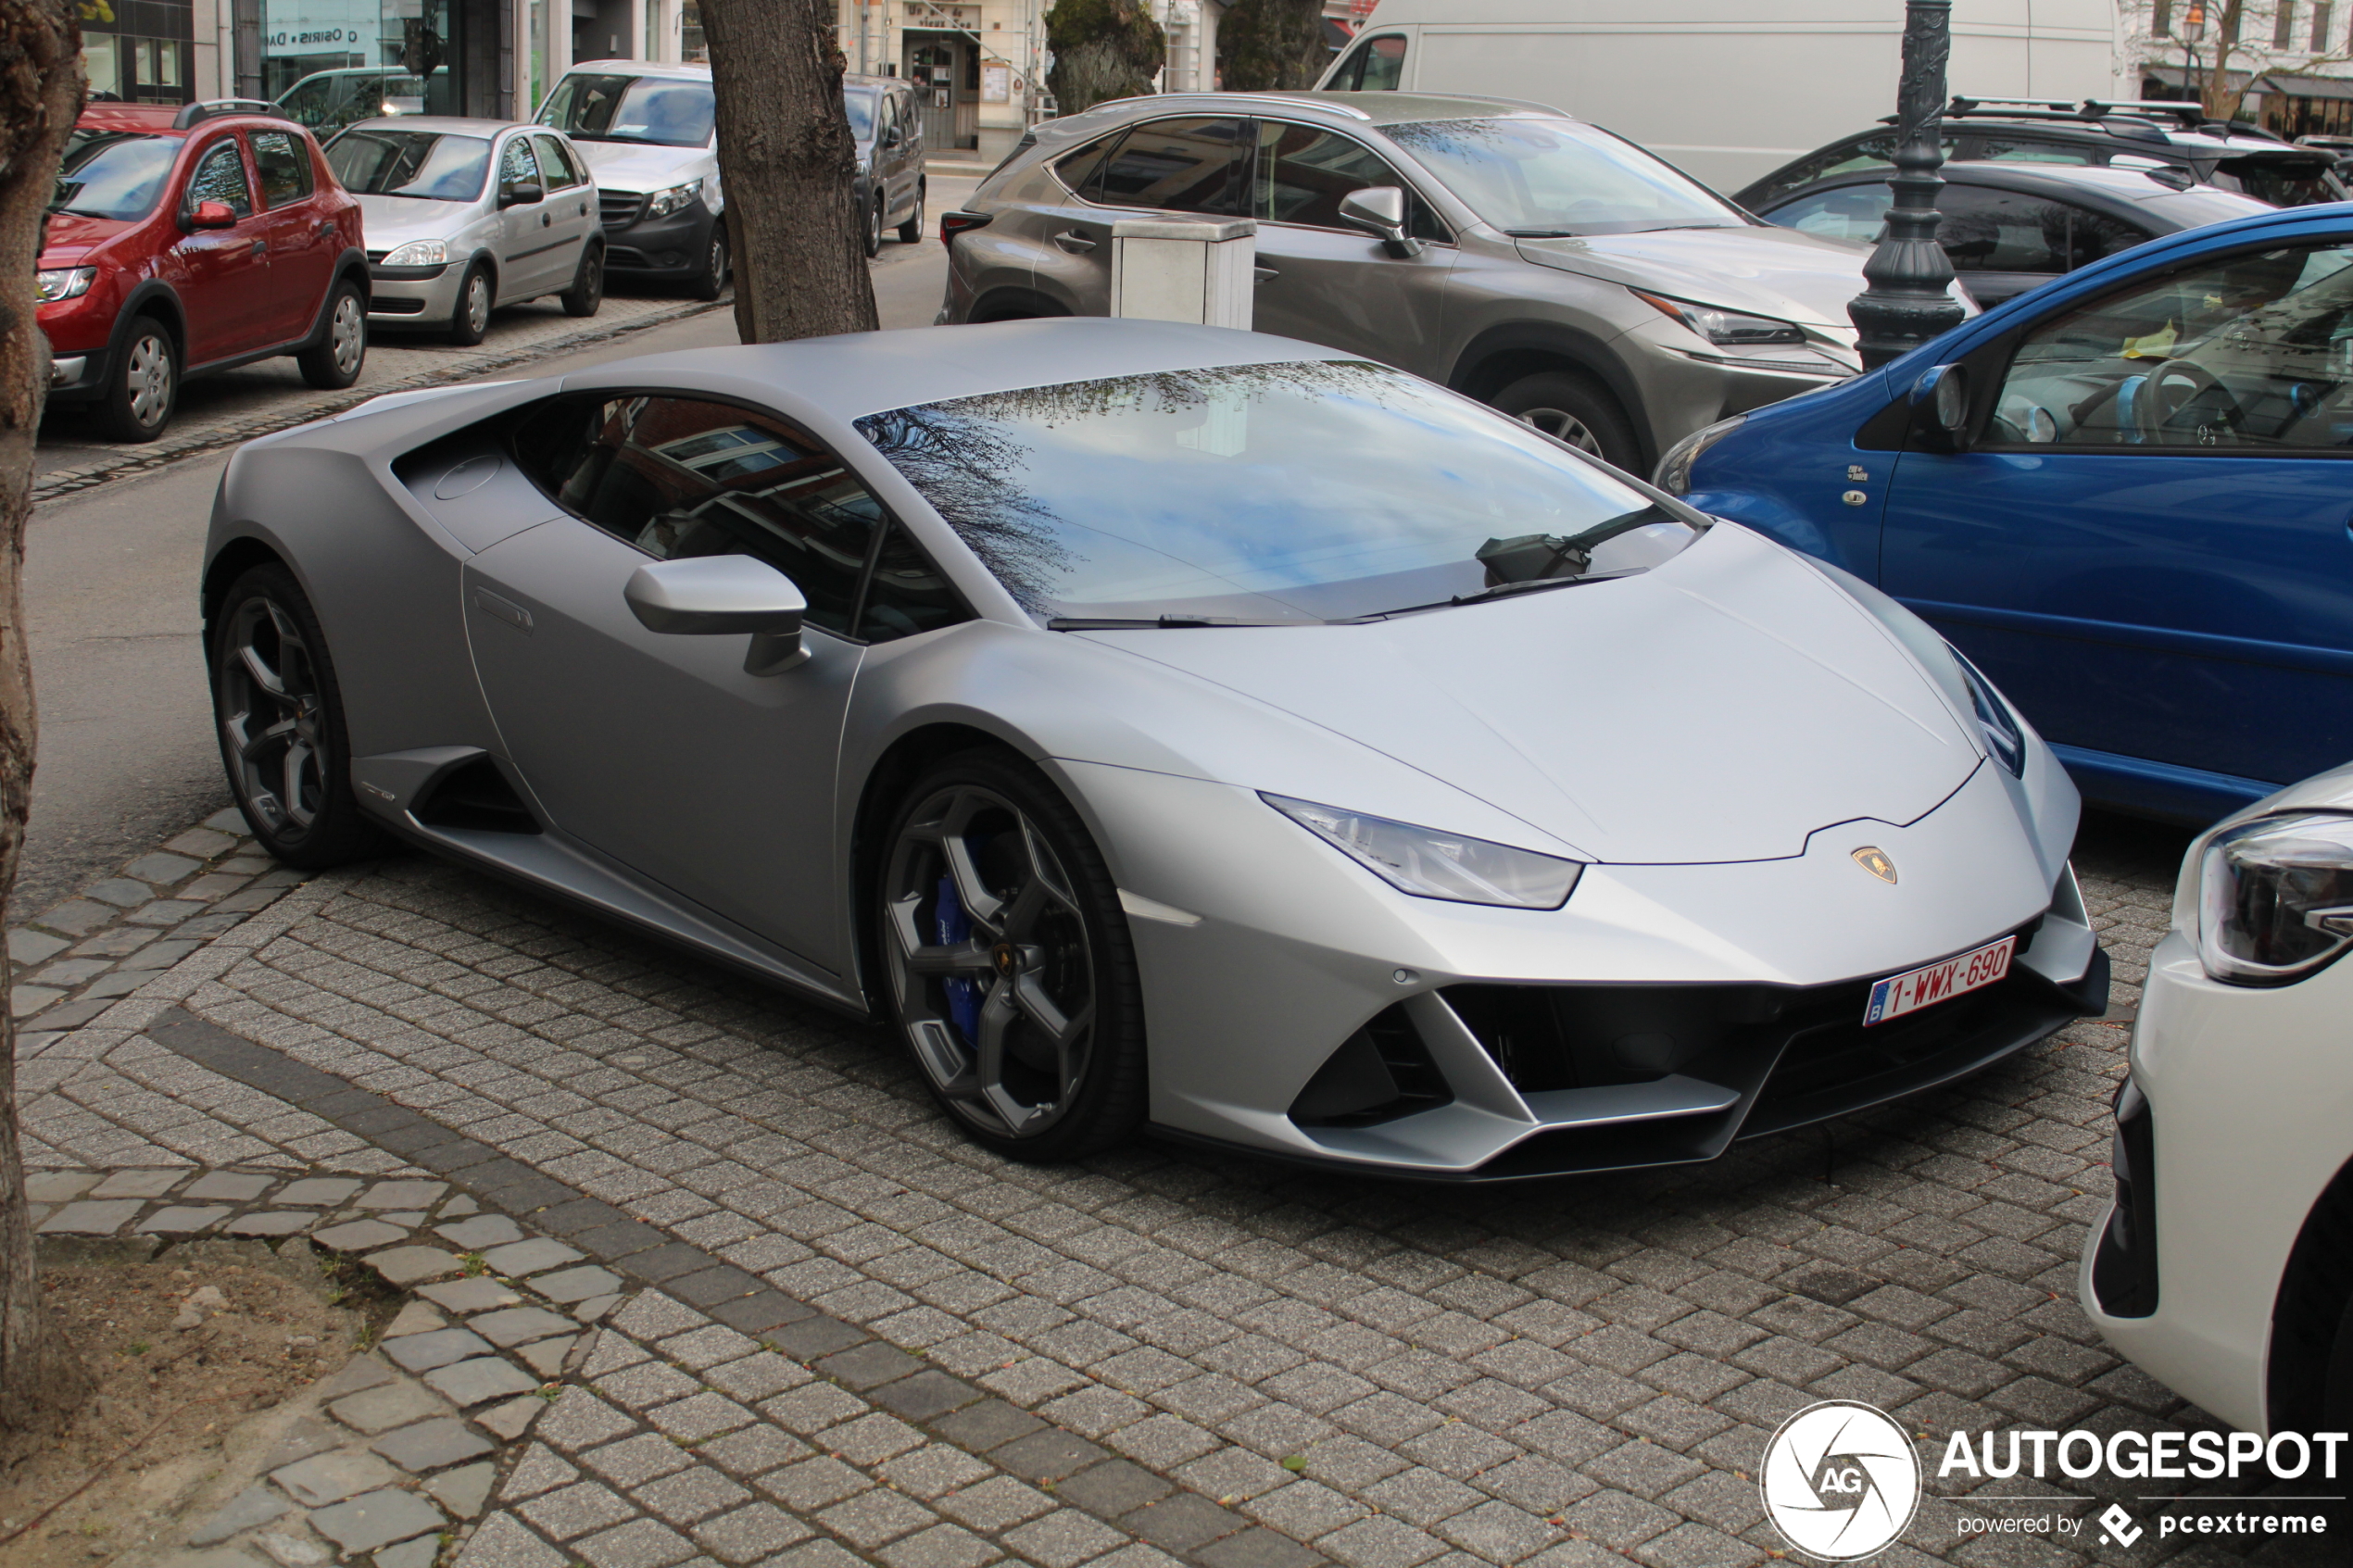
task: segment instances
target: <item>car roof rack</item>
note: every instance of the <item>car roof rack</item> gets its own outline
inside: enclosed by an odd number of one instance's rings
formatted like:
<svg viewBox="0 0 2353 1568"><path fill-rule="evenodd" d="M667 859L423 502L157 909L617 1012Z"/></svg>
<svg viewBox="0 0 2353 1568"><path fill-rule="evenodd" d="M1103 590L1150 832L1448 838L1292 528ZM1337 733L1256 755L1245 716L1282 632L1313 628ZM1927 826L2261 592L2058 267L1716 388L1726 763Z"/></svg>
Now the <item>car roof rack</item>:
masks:
<svg viewBox="0 0 2353 1568"><path fill-rule="evenodd" d="M2246 136L2290 146L2294 144L2265 128L2246 120L2212 119L2196 101L2098 99L2091 98L2076 101L2028 98L1981 97L1956 94L1943 113L1946 119L1982 117L2012 119L2063 120L2101 125L2114 133L2130 135L2143 131L2163 134L2157 121L2169 120L2179 130ZM1881 123L1897 124L1897 116L1883 117Z"/></svg>
<svg viewBox="0 0 2353 1568"><path fill-rule="evenodd" d="M210 119L234 115L258 116L293 121L292 116L273 103L256 99L226 98L194 102L182 108L171 122L174 129L188 129Z"/></svg>

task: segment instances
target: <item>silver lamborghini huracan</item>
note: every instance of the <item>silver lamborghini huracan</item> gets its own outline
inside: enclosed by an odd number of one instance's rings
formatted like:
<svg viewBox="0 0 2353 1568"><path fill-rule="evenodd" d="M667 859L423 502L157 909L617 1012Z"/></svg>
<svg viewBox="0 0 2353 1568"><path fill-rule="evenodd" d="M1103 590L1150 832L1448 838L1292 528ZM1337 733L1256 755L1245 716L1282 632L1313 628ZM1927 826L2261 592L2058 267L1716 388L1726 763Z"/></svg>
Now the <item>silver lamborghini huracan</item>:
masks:
<svg viewBox="0 0 2353 1568"><path fill-rule="evenodd" d="M2108 974L2066 858L2079 806L2053 755L1973 669L1913 615L1862 583L1671 499L1514 420L1403 372L1269 336L1132 320L1073 320L880 333L624 360L561 377L397 395L244 447L220 483L202 592L222 754L239 803L271 850L316 867L378 851L387 832L545 889L894 1029L946 1110L977 1140L1018 1159L1070 1159L1142 1128L1333 1167L1478 1180L1679 1162L1952 1080L2105 1008Z"/></svg>

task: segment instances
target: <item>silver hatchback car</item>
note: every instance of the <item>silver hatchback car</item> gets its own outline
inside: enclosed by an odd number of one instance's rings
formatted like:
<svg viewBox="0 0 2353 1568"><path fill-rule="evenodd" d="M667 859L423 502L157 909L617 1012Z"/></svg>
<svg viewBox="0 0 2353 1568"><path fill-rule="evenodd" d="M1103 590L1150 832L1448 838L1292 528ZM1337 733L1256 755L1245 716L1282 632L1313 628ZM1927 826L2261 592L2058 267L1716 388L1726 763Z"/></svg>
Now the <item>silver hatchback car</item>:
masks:
<svg viewBox="0 0 2353 1568"><path fill-rule="evenodd" d="M1667 446L1712 421L1846 377L1860 367L1844 306L1861 289L1866 247L1768 227L1630 142L1544 107L1489 97L1301 93L1174 94L1123 100L1043 125L942 225L953 255L942 322L1110 312L1111 225L1120 218L1169 213L1257 220L1254 328L1357 354L1439 381L1520 417L1621 468L1645 472Z"/></svg>
<svg viewBox="0 0 2353 1568"><path fill-rule="evenodd" d="M371 273L371 327L434 327L460 346L481 342L494 308L555 294L572 317L593 317L602 303L605 247L598 219L599 196L586 159L560 130L479 119L405 116L356 122L324 148L331 168L362 207Z"/></svg>

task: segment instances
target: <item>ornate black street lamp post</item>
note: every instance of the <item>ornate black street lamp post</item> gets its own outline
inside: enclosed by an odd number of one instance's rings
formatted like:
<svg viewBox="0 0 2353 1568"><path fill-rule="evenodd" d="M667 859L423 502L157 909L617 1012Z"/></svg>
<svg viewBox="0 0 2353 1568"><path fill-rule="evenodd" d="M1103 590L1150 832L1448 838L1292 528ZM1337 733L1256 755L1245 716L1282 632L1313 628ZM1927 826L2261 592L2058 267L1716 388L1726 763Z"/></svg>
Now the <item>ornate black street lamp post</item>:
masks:
<svg viewBox="0 0 2353 1568"><path fill-rule="evenodd" d="M1934 204L1942 182L1941 115L1945 104L1951 0L1906 0L1893 188L1894 203L1887 216L1885 235L1863 269L1868 289L1848 304L1866 368L1876 368L1960 322L1966 312L1947 291L1956 275L1947 256L1935 240L1939 219Z"/></svg>

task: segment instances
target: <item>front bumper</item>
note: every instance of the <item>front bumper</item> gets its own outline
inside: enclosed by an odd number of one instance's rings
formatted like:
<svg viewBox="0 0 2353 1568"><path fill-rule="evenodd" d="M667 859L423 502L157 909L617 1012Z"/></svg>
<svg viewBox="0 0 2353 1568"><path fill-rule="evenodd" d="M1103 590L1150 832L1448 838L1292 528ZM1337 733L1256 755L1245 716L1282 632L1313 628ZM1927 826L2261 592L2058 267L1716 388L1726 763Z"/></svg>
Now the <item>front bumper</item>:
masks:
<svg viewBox="0 0 2353 1568"><path fill-rule="evenodd" d="M2253 989L2208 978L2188 934L2174 930L2154 952L2132 1044L2132 1086L2145 1106L2125 1118L2124 1218L2110 1210L2093 1229L2081 1266L2082 1308L2116 1349L2184 1398L2242 1430L2271 1431L2272 1338L2290 1259L2323 1191L2353 1157L2353 1075L2345 1065L2345 1020L2353 1016L2353 962L2341 961L2292 985Z"/></svg>
<svg viewBox="0 0 2353 1568"><path fill-rule="evenodd" d="M1869 835L1906 868L1898 889L1856 870L1849 833L1817 834L1804 856L1729 865L1592 866L1563 910L1515 911L1393 896L1245 791L1159 774L1064 763L1103 843L1122 846L1121 881L1150 1010L1152 1122L1164 1132L1281 1159L1428 1179L1485 1181L1711 1160L1740 1138L1787 1130L1908 1095L1980 1069L2107 1005L2108 972L2070 874L2056 860L2057 888L2020 826L2006 775L1983 767L1944 804L1908 828L1872 822ZM2009 934L2021 937L2010 979L1869 1030L1860 1025L1871 983Z"/></svg>
<svg viewBox="0 0 2353 1568"><path fill-rule="evenodd" d="M607 274L654 282L682 282L699 277L704 270L711 232L718 216L698 197L684 208L659 219L639 219L634 214L644 209L642 197L635 209L625 211L610 201L604 209Z"/></svg>
<svg viewBox="0 0 2353 1568"><path fill-rule="evenodd" d="M393 268L371 262L370 269L370 325L443 325L452 319L467 269L462 263Z"/></svg>

